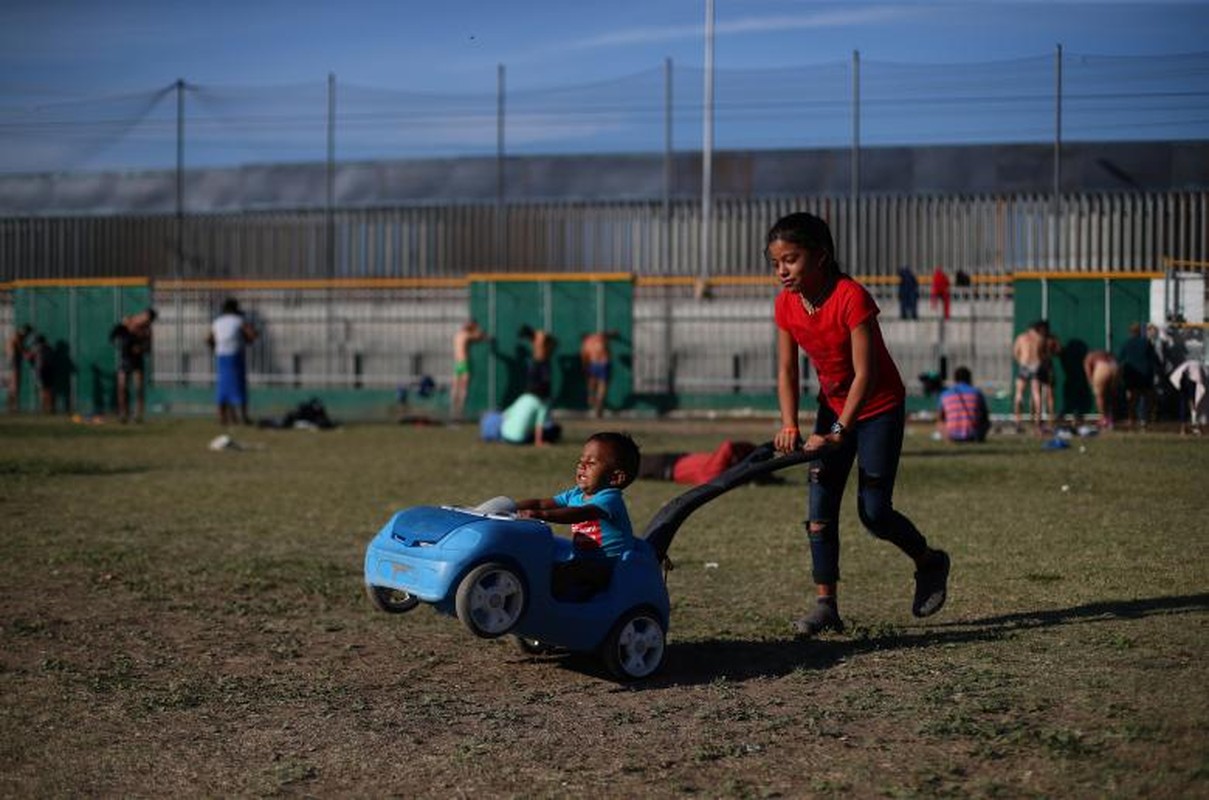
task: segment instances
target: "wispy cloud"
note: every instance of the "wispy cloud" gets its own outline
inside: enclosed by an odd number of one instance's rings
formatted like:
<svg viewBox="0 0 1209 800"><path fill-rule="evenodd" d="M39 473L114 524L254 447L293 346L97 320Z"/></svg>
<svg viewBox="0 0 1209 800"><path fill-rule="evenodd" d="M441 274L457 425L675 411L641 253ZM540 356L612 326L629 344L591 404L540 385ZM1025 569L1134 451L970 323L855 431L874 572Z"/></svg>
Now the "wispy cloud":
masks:
<svg viewBox="0 0 1209 800"><path fill-rule="evenodd" d="M872 5L792 15L758 16L719 21L715 25L715 36L808 30L850 28L881 23L917 14L920 9L906 6ZM560 49L575 50L647 44L701 38L704 33L704 22L698 24L674 26L652 26L623 29L564 44Z"/></svg>

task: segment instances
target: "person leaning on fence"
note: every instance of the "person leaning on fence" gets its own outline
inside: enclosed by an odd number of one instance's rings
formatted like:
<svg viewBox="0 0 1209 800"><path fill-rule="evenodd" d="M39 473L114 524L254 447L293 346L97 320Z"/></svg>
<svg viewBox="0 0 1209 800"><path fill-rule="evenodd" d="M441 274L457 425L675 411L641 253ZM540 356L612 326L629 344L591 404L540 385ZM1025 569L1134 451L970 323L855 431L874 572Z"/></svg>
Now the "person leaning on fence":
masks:
<svg viewBox="0 0 1209 800"><path fill-rule="evenodd" d="M1013 339L1012 352L1013 358L1017 365L1013 403L1013 416L1017 433L1023 431L1021 416L1026 390L1029 391L1031 415L1035 427L1040 431L1042 427L1043 385L1046 379L1045 368L1045 350L1049 335L1048 322L1039 319Z"/></svg>
<svg viewBox="0 0 1209 800"><path fill-rule="evenodd" d="M207 342L215 356L216 378L216 402L219 425L227 425L239 422L246 425L251 423L248 413L248 399L246 349L257 337L257 331L246 318L234 298L228 298L222 305L220 314L213 320Z"/></svg>
<svg viewBox="0 0 1209 800"><path fill-rule="evenodd" d="M1161 367L1159 358L1150 341L1144 334L1142 324L1134 322L1129 327L1130 336L1121 347L1117 357L1121 367L1121 375L1126 397L1127 418L1129 426L1144 429L1153 416L1156 399L1155 382Z"/></svg>
<svg viewBox="0 0 1209 800"><path fill-rule="evenodd" d="M454 335L453 343L454 359L454 370L450 393L450 419L455 422L462 419L466 399L471 378L471 370L469 354L470 346L474 343L484 341L489 338L487 334L474 319L462 324Z"/></svg>
<svg viewBox="0 0 1209 800"><path fill-rule="evenodd" d="M968 367L962 366L954 371L954 383L940 394L938 406L938 429L946 440L957 442L984 442L990 429L990 422L987 404L984 394L972 384L972 374Z"/></svg>
<svg viewBox="0 0 1209 800"><path fill-rule="evenodd" d="M33 346L28 350L28 358L33 369L38 385L41 412L45 414L54 414L55 408L54 396L55 358L54 350L44 335L38 334L35 338Z"/></svg>
<svg viewBox="0 0 1209 800"><path fill-rule="evenodd" d="M581 364L586 384L588 401L594 416L598 418L602 416L609 385L611 369L611 359L608 341L612 332L591 332L584 335L581 340L580 352Z"/></svg>
<svg viewBox="0 0 1209 800"><path fill-rule="evenodd" d="M872 534L895 545L916 563L913 615L923 618L938 612L946 601L950 559L943 550L933 549L909 519L893 508L892 498L905 427L905 388L883 340L877 320L878 308L867 290L839 269L830 230L824 220L806 213L794 213L777 221L768 232L765 253L783 287L776 299L774 316L777 328L778 396L782 428L773 441L782 453L804 447L798 424L800 387L798 349L804 350L816 367L821 390L814 431L805 439L804 449L821 452L809 469L809 503L807 525L817 597L815 605L793 625L798 634L809 637L824 631L842 631L844 626L838 611L840 503L853 462L859 460L858 511L860 520Z"/></svg>
<svg viewBox="0 0 1209 800"><path fill-rule="evenodd" d="M11 413L16 412L19 407L22 376L22 365L26 355L26 341L33 332L32 326L28 324L21 324L5 341L5 354L6 364L9 374L7 390L7 410Z"/></svg>
<svg viewBox="0 0 1209 800"><path fill-rule="evenodd" d="M518 335L522 340L529 341L532 347L532 352L526 368L526 383L529 390L537 386L550 386L552 379L551 359L553 351L557 344L557 339L548 331L541 329L535 329L526 323L519 328Z"/></svg>
<svg viewBox="0 0 1209 800"><path fill-rule="evenodd" d="M1108 350L1090 350L1084 358L1083 365L1085 378L1092 390L1097 412L1099 417L1098 424L1101 428L1110 429L1114 427L1114 408L1120 380L1120 365Z"/></svg>
<svg viewBox="0 0 1209 800"><path fill-rule="evenodd" d="M155 309L148 307L142 311L125 317L112 328L110 339L119 349L119 367L117 373L117 408L119 420L124 423L129 420L129 392L132 381L136 404L135 421L141 423L144 417L146 380L145 376L146 358L152 347L152 325L158 315Z"/></svg>

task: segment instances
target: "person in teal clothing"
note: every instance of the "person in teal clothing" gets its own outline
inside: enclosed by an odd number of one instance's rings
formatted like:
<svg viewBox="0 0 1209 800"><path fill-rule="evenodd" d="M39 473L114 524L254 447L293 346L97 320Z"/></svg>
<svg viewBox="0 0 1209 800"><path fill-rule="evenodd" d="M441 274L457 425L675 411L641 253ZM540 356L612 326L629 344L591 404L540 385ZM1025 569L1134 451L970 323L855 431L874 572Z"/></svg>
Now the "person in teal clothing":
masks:
<svg viewBox="0 0 1209 800"><path fill-rule="evenodd" d="M551 418L548 387L539 385L517 397L502 413L499 422L499 439L510 444L532 444L539 446L556 443L560 437L561 429ZM492 439L486 431L483 438Z"/></svg>

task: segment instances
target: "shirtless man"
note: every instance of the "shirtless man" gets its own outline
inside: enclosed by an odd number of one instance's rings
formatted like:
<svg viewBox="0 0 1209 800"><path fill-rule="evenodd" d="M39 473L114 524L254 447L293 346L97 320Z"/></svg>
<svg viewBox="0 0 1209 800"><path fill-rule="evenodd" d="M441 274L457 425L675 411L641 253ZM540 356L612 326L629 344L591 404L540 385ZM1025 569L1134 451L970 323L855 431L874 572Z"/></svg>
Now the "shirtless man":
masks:
<svg viewBox="0 0 1209 800"><path fill-rule="evenodd" d="M605 332L586 333L581 340L580 356L584 375L586 380L588 400L594 415L598 418L602 416L610 378L610 353L608 345L609 333Z"/></svg>
<svg viewBox="0 0 1209 800"><path fill-rule="evenodd" d="M1035 426L1039 431L1041 426L1042 391L1044 355L1049 335L1048 324L1043 320L1035 323L1016 337L1012 347L1013 357L1017 364L1017 372L1013 405L1014 420L1017 432L1022 431L1021 420L1021 410L1025 389L1029 388L1031 403L1031 416Z"/></svg>
<svg viewBox="0 0 1209 800"><path fill-rule="evenodd" d="M535 329L526 324L521 326L518 334L521 339L532 341L532 359L528 366L526 378L529 389L542 386L549 388L551 384L551 368L550 361L553 350L557 343L556 338L547 331L540 329Z"/></svg>
<svg viewBox="0 0 1209 800"><path fill-rule="evenodd" d="M146 379L146 358L152 347L152 324L158 316L155 309L148 308L143 311L128 316L122 319L111 333L110 339L119 349L120 362L117 374L117 409L120 422L125 423L129 418L128 395L132 384L136 403L135 421L140 423L144 420Z"/></svg>
<svg viewBox="0 0 1209 800"><path fill-rule="evenodd" d="M1104 350L1092 350L1084 358L1083 367L1086 378L1093 391L1100 427L1111 429L1114 425L1113 408L1120 376L1120 368L1112 354Z"/></svg>
<svg viewBox="0 0 1209 800"><path fill-rule="evenodd" d="M5 357L7 366L9 370L9 380L7 390L7 410L12 413L17 411L19 406L22 372L22 363L26 355L25 342L33 331L32 325L24 324L15 330L13 334L6 339L5 348Z"/></svg>
<svg viewBox="0 0 1209 800"><path fill-rule="evenodd" d="M1054 359L1062 353L1061 341L1050 330L1046 322L1045 339L1042 351L1042 365L1038 376L1041 382L1044 409L1047 413L1047 419L1050 425L1056 425L1055 396L1055 378Z"/></svg>
<svg viewBox="0 0 1209 800"><path fill-rule="evenodd" d="M451 419L455 421L462 419L464 407L470 380L469 346L473 343L486 340L488 337L476 321L470 320L462 325L455 334L453 342L454 356L454 369L451 390Z"/></svg>

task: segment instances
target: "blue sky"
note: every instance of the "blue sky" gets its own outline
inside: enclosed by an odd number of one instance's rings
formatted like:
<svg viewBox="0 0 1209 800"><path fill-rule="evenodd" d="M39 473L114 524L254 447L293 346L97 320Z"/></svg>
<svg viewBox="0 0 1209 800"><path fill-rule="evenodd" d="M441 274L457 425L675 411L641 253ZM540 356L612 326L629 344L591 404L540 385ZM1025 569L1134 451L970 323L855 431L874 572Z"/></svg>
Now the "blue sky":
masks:
<svg viewBox="0 0 1209 800"><path fill-rule="evenodd" d="M328 73L345 85L429 95L494 95L499 64L506 65L508 94L609 81L642 73L655 82L666 58L688 74L704 65L704 0L612 0L608 4L573 0L406 0L372 2L115 0L86 2L59 0L5 0L0 6L0 138L10 153L0 169L14 170L12 148L43 149L51 166L83 168L141 160L136 152L155 138L150 132L138 137L113 120L146 120L144 104L153 102L161 134L175 111L171 98L150 95L179 78L214 91L209 109L247 141L193 149L194 161L224 160L217 152L228 146L237 162L271 157L272 136L252 129L253 108L269 108L268 98L322 107ZM1111 57L1209 53L1209 2L804 2L800 0L715 0L715 66L719 73L751 71L751 87L794 66L807 81L814 65L849 65L855 49L874 76L895 64L933 67L932 77L962 73L967 65L1032 58L1039 93L1057 43L1069 54ZM575 150L576 125L566 125L560 141L553 112L532 125L532 143L520 117L508 137L517 149ZM427 135L439 141L459 126L476 130L468 153L491 147L495 136L489 108L465 118L446 110ZM1186 74L1177 93L1192 110L1209 106L1197 92L1209 88L1209 76ZM76 134L88 144L52 150L52 140L77 120L89 124ZM69 100L52 127L23 127L23 121ZM761 103L744 125L776 127L778 109ZM1172 138L1205 138L1209 127L1181 117ZM700 146L688 118L681 124L684 147ZM374 108L372 96L352 97L344 109ZM1043 137L1045 110L1037 108L1037 121L1022 127ZM356 130L341 140L347 155L356 155ZM408 145L400 152L424 156L423 147ZM846 96L847 87L838 86L836 104ZM653 132L651 149L662 149ZM150 163L164 160L158 149ZM850 114L836 106L835 117Z"/></svg>

